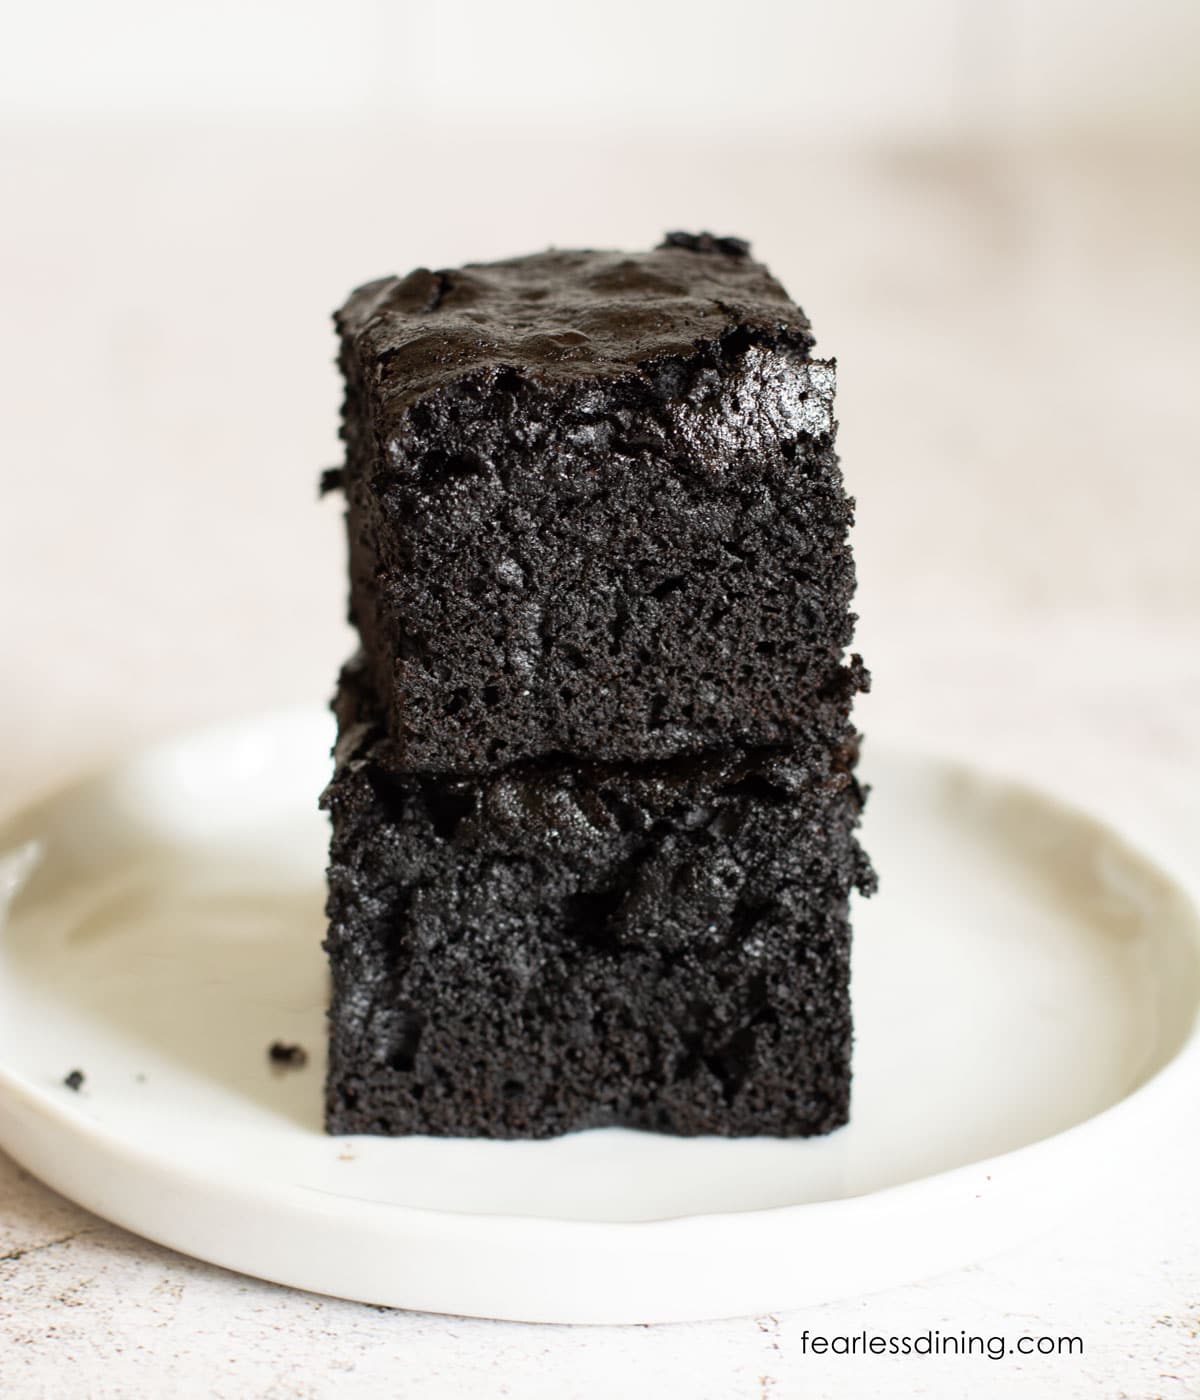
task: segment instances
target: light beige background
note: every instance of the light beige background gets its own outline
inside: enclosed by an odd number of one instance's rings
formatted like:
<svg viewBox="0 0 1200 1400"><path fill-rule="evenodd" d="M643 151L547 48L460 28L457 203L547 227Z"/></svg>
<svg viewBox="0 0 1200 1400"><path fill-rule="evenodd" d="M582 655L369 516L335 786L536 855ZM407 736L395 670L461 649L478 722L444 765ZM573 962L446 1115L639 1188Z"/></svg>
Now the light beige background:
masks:
<svg viewBox="0 0 1200 1400"><path fill-rule="evenodd" d="M0 275L7 331L0 343L0 809L158 734L280 702L323 701L348 646L338 504L315 500L316 475L338 457L330 311L353 283L386 272L568 244L647 245L667 227L706 227L750 237L813 317L822 350L839 356L843 461L859 502L860 644L877 681L861 712L868 737L946 750L1030 779L1106 814L1200 892L1200 493L1195 400L1200 230L1195 134L1175 74L1194 8L1161 3L1122 41L1112 5L1098 11L1079 65L1068 64L1071 7L1007 5L991 38L969 8L930 2L912 29L882 27L896 63L920 40L923 63L899 78L876 47L864 81L839 23L797 68L792 99L734 84L730 122L696 104L695 75L674 76L680 110L668 113L649 78L670 70L669 26L659 22L659 67L610 53L568 93L548 74L500 101L489 46L533 72L492 16L456 69L451 36L360 5L350 38L315 5L237 26L217 5L207 36L170 30L170 62L98 52L122 82L99 83L82 58L90 29L71 28L64 71L92 74L71 88L34 32L28 73L6 52L8 114L0 125ZM84 1215L0 1161L0 1393L16 1396L725 1395L1196 1395L1200 1284L1195 1122L1178 1154L1163 1156L1104 1220L1068 1221L1047 1241L939 1281L785 1317L667 1329L570 1332L404 1316L295 1295L171 1256ZM802 1357L799 1332L880 1329L1082 1332L1085 1360L882 1364ZM1014 86L1016 37L1053 20L1063 38L1042 88ZM389 96L378 58L365 94L346 71L384 36L420 78L415 95ZM629 102L599 86L598 72L628 78ZM858 95L843 111L829 87L839 72ZM1120 77L1106 108L1091 70ZM722 46L709 43L701 77L721 72ZM271 33L295 62L268 63ZM337 74L333 97L311 82Z"/></svg>

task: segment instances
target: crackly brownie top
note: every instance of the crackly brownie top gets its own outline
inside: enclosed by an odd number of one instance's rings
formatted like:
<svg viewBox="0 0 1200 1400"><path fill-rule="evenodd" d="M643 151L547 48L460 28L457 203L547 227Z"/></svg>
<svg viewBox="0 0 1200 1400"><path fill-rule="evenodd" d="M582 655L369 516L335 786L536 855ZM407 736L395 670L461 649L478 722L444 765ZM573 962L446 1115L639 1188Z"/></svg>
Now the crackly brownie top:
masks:
<svg viewBox="0 0 1200 1400"><path fill-rule="evenodd" d="M765 267L751 258L748 244L737 238L673 233L655 250L640 254L587 250L556 250L453 270L417 269L403 278L385 277L357 289L334 318L344 341L363 367L373 362L386 366L387 396L396 408L470 372L509 368L529 377L548 380L625 374L647 362L689 354L738 330L784 339L803 351L814 344L809 321Z"/></svg>

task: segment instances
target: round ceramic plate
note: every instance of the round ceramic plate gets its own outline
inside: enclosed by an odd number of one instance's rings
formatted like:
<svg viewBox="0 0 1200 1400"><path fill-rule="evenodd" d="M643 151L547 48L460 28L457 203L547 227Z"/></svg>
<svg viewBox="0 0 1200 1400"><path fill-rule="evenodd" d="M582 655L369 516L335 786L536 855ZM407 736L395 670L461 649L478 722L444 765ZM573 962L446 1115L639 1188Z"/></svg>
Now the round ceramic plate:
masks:
<svg viewBox="0 0 1200 1400"><path fill-rule="evenodd" d="M314 802L328 772L329 722L322 714L289 711L163 745L22 815L0 839L0 1146L62 1193L125 1227L198 1257L271 1280L372 1303L512 1319L597 1322L674 1320L783 1308L908 1281L975 1258L1040 1229L1127 1158L1127 1146L1165 1132L1199 1059L1200 935L1196 914L1173 884L1101 826L1034 793L929 760L870 752L864 769L873 786L865 837L882 878L878 898L857 904L854 979L857 1033L852 1124L822 1140L680 1139L611 1129L540 1142L326 1137L320 1126L325 972L321 951L325 823ZM276 1039L306 1047L308 1065L282 1071L266 1054ZM73 1069L85 1076L77 1091L63 1083Z"/></svg>

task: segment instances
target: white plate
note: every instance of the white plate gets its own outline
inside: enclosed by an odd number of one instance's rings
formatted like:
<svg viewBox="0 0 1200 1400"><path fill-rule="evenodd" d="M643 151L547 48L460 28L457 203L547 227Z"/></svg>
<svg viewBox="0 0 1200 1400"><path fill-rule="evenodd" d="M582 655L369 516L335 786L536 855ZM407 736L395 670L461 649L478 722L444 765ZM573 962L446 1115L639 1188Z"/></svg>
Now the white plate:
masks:
<svg viewBox="0 0 1200 1400"><path fill-rule="evenodd" d="M184 1252L275 1281L373 1303L505 1318L554 1321L661 1321L776 1309L883 1287L961 1264L1040 1229L1127 1158L1129 1144L1166 1131L1199 1060L1200 923L1179 890L1102 827L1037 795L934 761L869 753L868 843L882 877L878 898L857 904L854 974L857 1032L853 1124L821 1141L677 1139L612 1129L547 1142L326 1138L320 1124L325 975L321 951L325 824L314 805L328 768L329 720L309 711L275 714L164 745L27 813L0 834L0 1047L0 1145L52 1186L103 1216ZM305 1070L273 1072L264 1053L273 1039L300 1042L311 1054ZM61 1082L76 1067L87 1077L77 1094Z"/></svg>

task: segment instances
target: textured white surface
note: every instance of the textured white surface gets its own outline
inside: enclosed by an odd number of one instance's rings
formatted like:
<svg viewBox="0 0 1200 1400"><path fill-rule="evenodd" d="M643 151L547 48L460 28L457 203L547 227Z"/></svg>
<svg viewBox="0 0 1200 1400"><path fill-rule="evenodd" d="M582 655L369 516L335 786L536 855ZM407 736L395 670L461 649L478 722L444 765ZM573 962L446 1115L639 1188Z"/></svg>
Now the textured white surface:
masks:
<svg viewBox="0 0 1200 1400"><path fill-rule="evenodd" d="M268 704L323 697L344 650L337 507L312 505L313 470L336 459L336 388L324 315L353 281L418 262L501 255L552 241L643 244L667 224L750 234L815 319L823 350L839 354L843 455L860 504L861 644L877 679L861 715L868 732L976 757L1091 806L1200 885L1200 566L1193 389L1199 207L1171 151L880 152L821 158L775 132L753 148L651 142L465 146L443 132L108 128L7 132L0 169L10 199L2 235L7 321L0 370L11 396L1 427L0 583L10 604L0 615L0 789L5 807L153 735ZM6 1397L498 1395L571 1396L1181 1396L1199 1393L1200 1213L1195 1190L1200 1138L1194 1118L1173 1154L1147 1151L1141 1191L984 1266L890 1293L775 1318L647 1329L563 1330L375 1312L248 1282L144 1244L62 1202L7 1163L0 1166L0 1390ZM1083 1358L853 1358L805 1355L801 1334L875 1331L1081 1334Z"/></svg>

